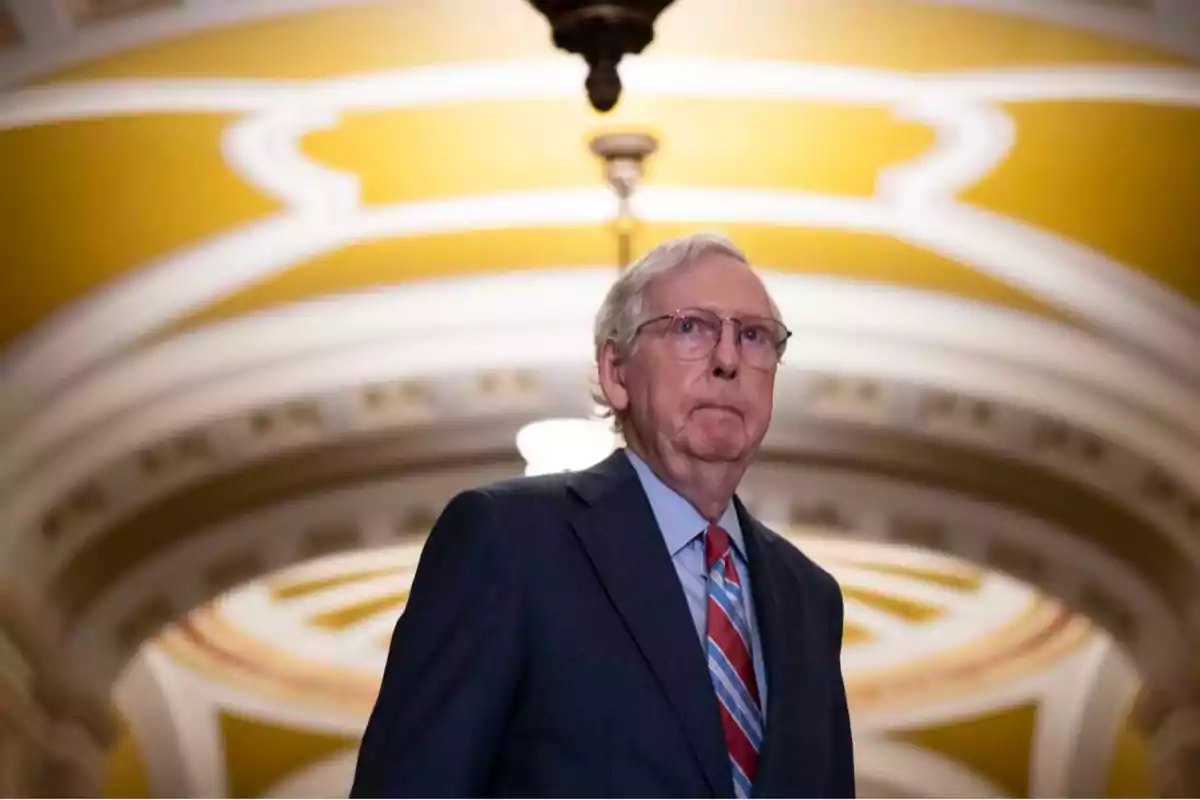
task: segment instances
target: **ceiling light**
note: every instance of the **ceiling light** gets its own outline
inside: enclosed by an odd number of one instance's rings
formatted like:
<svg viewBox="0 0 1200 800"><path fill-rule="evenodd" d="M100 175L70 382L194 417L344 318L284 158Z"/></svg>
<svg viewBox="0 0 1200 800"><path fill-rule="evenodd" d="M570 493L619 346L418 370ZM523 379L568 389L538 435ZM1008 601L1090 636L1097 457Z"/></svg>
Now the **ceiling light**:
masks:
<svg viewBox="0 0 1200 800"><path fill-rule="evenodd" d="M674 0L530 0L531 4L550 21L555 45L564 50L584 56L589 70L585 85L591 105L598 111L607 112L615 106L622 90L617 67L624 55L641 53L653 40L655 20Z"/></svg>
<svg viewBox="0 0 1200 800"><path fill-rule="evenodd" d="M584 469L597 463L609 455L620 444L608 420L577 418L550 418L529 423L519 430L516 437L517 448L526 463L526 475L539 475Z"/></svg>

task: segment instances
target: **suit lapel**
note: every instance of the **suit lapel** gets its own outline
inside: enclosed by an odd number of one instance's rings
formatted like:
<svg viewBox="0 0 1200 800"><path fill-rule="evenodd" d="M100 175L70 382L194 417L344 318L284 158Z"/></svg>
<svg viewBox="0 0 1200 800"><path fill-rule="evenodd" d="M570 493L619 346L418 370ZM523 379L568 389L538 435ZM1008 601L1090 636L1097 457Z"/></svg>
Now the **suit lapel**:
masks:
<svg viewBox="0 0 1200 800"><path fill-rule="evenodd" d="M757 790L770 787L773 763L779 758L777 754L780 728L788 705L788 697L791 687L784 667L786 650L789 646L787 626L782 618L782 610L778 595L779 588L771 559L765 551L768 545L766 536L739 501L737 508L746 546L752 592L763 653L768 692L763 745L760 753L754 793L759 794Z"/></svg>
<svg viewBox="0 0 1200 800"><path fill-rule="evenodd" d="M608 594L650 666L676 714L686 738L710 786L718 796L732 796L732 779L716 702L703 653L675 569L637 475L622 452L617 452L590 470L571 476L570 486L589 505L571 521Z"/></svg>

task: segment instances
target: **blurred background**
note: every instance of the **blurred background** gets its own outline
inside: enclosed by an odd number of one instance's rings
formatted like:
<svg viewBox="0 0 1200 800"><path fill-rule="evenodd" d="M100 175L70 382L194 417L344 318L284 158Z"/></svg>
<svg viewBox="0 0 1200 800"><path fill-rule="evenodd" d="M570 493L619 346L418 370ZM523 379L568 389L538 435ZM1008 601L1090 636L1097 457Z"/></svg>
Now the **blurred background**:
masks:
<svg viewBox="0 0 1200 800"><path fill-rule="evenodd" d="M0 0L0 792L8 796L344 797L388 647L429 526L453 492L501 477L591 464L616 444L591 408L591 317L620 267L664 237L701 229L729 234L761 269L795 335L778 379L775 424L741 493L748 506L840 578L847 607L844 657L861 796L1197 796L1200 782L1200 2L1180 0L676 0L657 19L653 45L621 62L622 99L607 115L589 105L583 59L554 48L549 21L525 0Z"/></svg>

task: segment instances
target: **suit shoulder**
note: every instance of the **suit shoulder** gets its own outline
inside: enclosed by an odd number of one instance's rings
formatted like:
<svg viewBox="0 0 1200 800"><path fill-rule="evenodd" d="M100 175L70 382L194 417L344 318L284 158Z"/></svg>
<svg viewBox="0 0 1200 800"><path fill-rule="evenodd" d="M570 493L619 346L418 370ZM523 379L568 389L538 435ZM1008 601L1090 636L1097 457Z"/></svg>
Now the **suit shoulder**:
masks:
<svg viewBox="0 0 1200 800"><path fill-rule="evenodd" d="M500 501L518 501L529 498L544 499L548 497L564 493L567 487L567 472L543 475L514 477L493 482L479 487L476 491L490 495Z"/></svg>
<svg viewBox="0 0 1200 800"><path fill-rule="evenodd" d="M547 475L508 478L463 491L450 502L453 503L466 496L485 500L496 520L500 522L517 520L527 533L529 524L563 517L569 512L567 474L551 474Z"/></svg>

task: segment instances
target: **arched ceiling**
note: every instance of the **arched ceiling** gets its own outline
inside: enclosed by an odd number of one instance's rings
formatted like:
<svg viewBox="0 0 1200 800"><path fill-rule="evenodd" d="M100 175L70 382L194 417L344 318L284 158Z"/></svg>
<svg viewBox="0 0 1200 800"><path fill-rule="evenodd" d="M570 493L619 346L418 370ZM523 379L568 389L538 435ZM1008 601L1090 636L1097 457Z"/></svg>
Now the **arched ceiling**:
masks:
<svg viewBox="0 0 1200 800"><path fill-rule="evenodd" d="M1179 210L1200 204L1200 105L1194 67L1171 19L1145 11L1119 36L1108 3L1031 3L761 0L732 18L719 0L681 0L664 14L651 52L626 64L628 92L615 113L602 119L585 106L577 61L552 49L544 20L518 0L294 4L243 3L240 20L220 3L147 3L147 11L66 27L58 36L16 45L0 67L16 84L0 108L0 164L8 203L0 220L6 260L23 267L4 273L3 296L13 299L0 334L10 344L50 314L124 276L135 282L148 267L200 270L208 260L272 260L160 319L158 325L191 326L331 293L462 272L612 263L598 171L584 144L589 133L608 127L647 128L663 138L647 179L645 243L696 224L730 229L763 266L913 286L1057 317L1076 311L978 263L1004 251L1006 231L980 224L981 253L963 253L888 215L893 201L914 193L963 201L1143 273L1194 302L1200 235ZM271 224L311 206L330 230L291 252L268 241ZM774 214L763 208L777 196L818 207ZM16 21L43 18L19 2ZM63 7L132 7L92 0Z"/></svg>
<svg viewBox="0 0 1200 800"><path fill-rule="evenodd" d="M828 558L850 578L849 661L893 663L876 677L854 668L859 710L902 684L909 701L880 731L932 713L939 723L915 737L872 739L875 773L859 776L877 794L929 794L921 775L945 776L957 797L1026 776L1039 791L1144 792L1137 734L1124 728L1134 684L1200 685L1185 655L1200 645L1200 235L1200 30L1192 4L1167 0L760 0L678 0L662 18L654 46L622 66L626 92L615 113L601 117L586 107L579 60L553 50L546 24L523 0L143 0L8 0L0 6L0 492L0 565L23 596L46 599L39 627L100 690L139 652L117 693L127 725L112 765L125 786L223 793L219 754L148 777L144 744L177 725L179 696L202 698L205 737L262 737L278 726L279 673L227 706L197 688L215 682L198 642L220 639L297 678L369 694L379 642L365 637L358 679L341 664L301 665L297 653L337 631L308 623L361 602L388 618L402 595L404 569L352 578L354 560L402 557L395 534L420 530L453 489L514 470L513 429L533 416L586 413L590 318L615 269L614 200L586 143L596 131L635 128L661 137L634 205L636 248L697 227L730 233L761 268L797 338L781 374L765 484L755 501L776 521L816 520L868 542L828 544ZM1092 772L1040 774L1035 741L1014 764L966 770L979 751L946 755L947 744L1042 731L1041 702L1063 685L1089 686L1073 709L1105 731ZM251 767L238 791L326 792L346 775L345 737L361 725L362 706L283 723L293 756ZM917 657L870 626L897 633L896 609L932 614L934 628L994 612L1002 631L950 654ZM922 677L968 653L995 655L995 683L954 684L957 700L921 695ZM365 517L359 482L400 480L388 502ZM965 698L987 699L983 739L959 706ZM998 656L1061 622L1029 659ZM338 572L340 583L299 591L306 570ZM317 554L368 547L371 554L309 564Z"/></svg>

